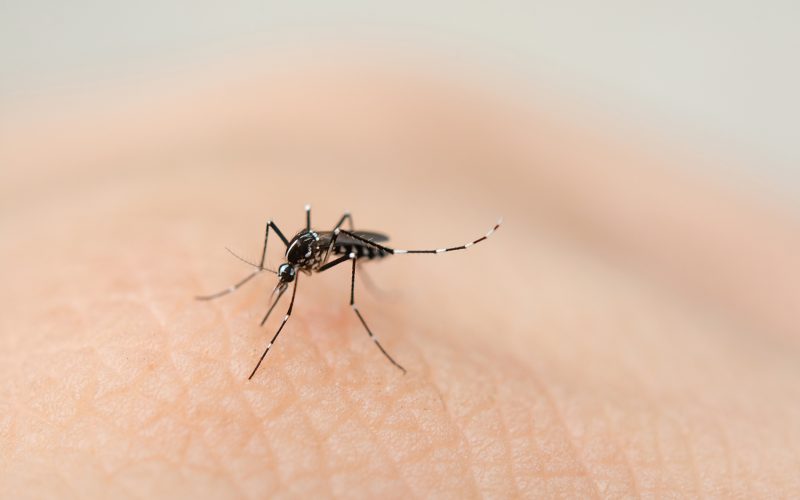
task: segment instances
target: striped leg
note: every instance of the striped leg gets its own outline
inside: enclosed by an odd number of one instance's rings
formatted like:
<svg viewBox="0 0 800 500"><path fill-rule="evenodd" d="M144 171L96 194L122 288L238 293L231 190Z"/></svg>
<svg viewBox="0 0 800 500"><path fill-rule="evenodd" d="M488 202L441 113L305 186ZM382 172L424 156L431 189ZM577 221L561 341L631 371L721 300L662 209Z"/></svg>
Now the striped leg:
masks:
<svg viewBox="0 0 800 500"><path fill-rule="evenodd" d="M288 241L276 225L271 220L266 223L265 236L262 251L262 255L259 266L239 256L227 247L225 249L238 259L257 269L255 271L242 280L224 290L213 294L202 296L196 296L196 300L211 300L228 294L233 292L246 283L255 276L265 270L276 274L275 271L265 268L264 265L266 256L268 239L270 227L274 228L273 229L286 246L288 246Z"/></svg>
<svg viewBox="0 0 800 500"><path fill-rule="evenodd" d="M295 298L298 280L299 276L294 279L293 291L289 307L277 331L267 346L253 370L247 379L251 380L259 368L265 357L272 346L275 342L285 325L291 315ZM281 290L280 294L282 294L285 288Z"/></svg>
<svg viewBox="0 0 800 500"><path fill-rule="evenodd" d="M338 233L343 233L355 239L363 242L369 245L383 250L391 254L438 254L453 251L466 249L488 238L492 233L498 229L502 222L502 218L484 235L477 239L463 245L451 247L435 249L415 250L408 250L394 249L374 242L347 230L341 229L334 231L335 235Z"/></svg>
<svg viewBox="0 0 800 500"><path fill-rule="evenodd" d="M405 374L406 370L390 356L380 343L378 339L374 335L366 323L363 317L354 302L354 295L355 275L357 259L356 255L353 253L348 254L350 255L342 256L326 264L319 269L319 272L329 269L348 260L352 260L351 286L350 301L351 306L369 335L379 349L390 362Z"/></svg>
<svg viewBox="0 0 800 500"><path fill-rule="evenodd" d="M353 310L358 317L370 337L379 349L388 360L405 374L407 370L394 360L383 347L377 338L372 332L355 304L354 297L355 276L357 259L356 254L352 253L348 256L352 261L351 284L350 304Z"/></svg>
<svg viewBox="0 0 800 500"><path fill-rule="evenodd" d="M268 309L261 321L260 326L264 325L271 313L288 287L284 282L279 282L276 286L271 295L271 299L277 291L278 294Z"/></svg>
<svg viewBox="0 0 800 500"><path fill-rule="evenodd" d="M219 292L213 294L202 296L196 296L195 299L198 300L211 300L228 294L236 290L254 277L262 271L260 270L256 270L246 277L240 281L233 285Z"/></svg>

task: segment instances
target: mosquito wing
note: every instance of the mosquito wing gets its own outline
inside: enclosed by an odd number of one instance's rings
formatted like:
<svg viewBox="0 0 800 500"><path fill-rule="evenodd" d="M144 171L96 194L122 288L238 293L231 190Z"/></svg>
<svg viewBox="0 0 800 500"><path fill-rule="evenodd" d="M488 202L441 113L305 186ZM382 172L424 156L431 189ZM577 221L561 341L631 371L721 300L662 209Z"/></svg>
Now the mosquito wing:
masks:
<svg viewBox="0 0 800 500"><path fill-rule="evenodd" d="M390 239L387 235L380 233L368 231L351 231L355 234L370 241L378 243L385 242ZM364 245L364 242L351 237L344 233L340 233L336 241L338 245L348 246L349 245ZM327 246L333 237L333 232L329 231L318 232L320 239L319 243L322 248Z"/></svg>

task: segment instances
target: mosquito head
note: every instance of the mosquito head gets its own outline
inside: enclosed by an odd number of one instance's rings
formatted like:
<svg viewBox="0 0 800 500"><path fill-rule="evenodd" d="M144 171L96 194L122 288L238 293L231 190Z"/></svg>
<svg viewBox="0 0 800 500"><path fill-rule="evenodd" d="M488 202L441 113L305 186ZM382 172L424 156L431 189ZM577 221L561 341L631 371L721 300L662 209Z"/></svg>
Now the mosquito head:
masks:
<svg viewBox="0 0 800 500"><path fill-rule="evenodd" d="M281 282L284 283L289 283L295 280L296 274L296 270L293 265L288 263L283 263L279 268L277 273Z"/></svg>

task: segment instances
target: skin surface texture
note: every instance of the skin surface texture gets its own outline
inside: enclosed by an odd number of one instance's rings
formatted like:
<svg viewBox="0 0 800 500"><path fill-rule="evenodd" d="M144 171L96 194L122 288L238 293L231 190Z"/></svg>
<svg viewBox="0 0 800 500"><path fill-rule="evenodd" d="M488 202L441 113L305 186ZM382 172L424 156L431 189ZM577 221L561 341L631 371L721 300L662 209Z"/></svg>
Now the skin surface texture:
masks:
<svg viewBox="0 0 800 500"><path fill-rule="evenodd" d="M800 233L796 219L728 184L691 173L701 160L670 152L598 118L574 117L554 100L515 88L476 84L474 89L424 69L354 62L326 65L251 64L114 91L4 117L0 123L0 276L0 498L697 498L787 498L800 496L800 343L796 313L800 308ZM294 314L252 381L246 379L286 312L288 293L264 327L258 327L276 278L265 273L230 295L209 303L192 297L221 290L247 275L249 268L223 251L225 246L257 262L266 221L272 218L289 238L305 224L303 204L311 202L314 228L328 231L346 209L352 212L356 229L386 232L397 248L436 248L462 244L483 235L501 214L505 224L486 242L447 255L399 255L366 264L356 283L356 302L378 338L408 372L405 376L382 357L349 307L350 268L346 264L312 277L300 274ZM270 267L283 263L279 239L270 236Z"/></svg>

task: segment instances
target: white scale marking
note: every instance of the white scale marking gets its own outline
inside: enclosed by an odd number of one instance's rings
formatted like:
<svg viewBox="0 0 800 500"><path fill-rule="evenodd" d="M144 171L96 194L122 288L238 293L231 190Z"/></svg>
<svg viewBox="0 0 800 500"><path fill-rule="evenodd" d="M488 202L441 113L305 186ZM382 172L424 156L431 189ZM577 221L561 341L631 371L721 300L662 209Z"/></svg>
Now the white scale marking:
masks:
<svg viewBox="0 0 800 500"><path fill-rule="evenodd" d="M409 252L406 250L395 249L393 252L395 254L405 254Z"/></svg>
<svg viewBox="0 0 800 500"><path fill-rule="evenodd" d="M438 249L434 252L437 254L443 253L447 250L443 248L442 249Z"/></svg>
<svg viewBox="0 0 800 500"><path fill-rule="evenodd" d="M467 248L471 247L474 243L475 242L469 242L464 245L465 248Z"/></svg>

